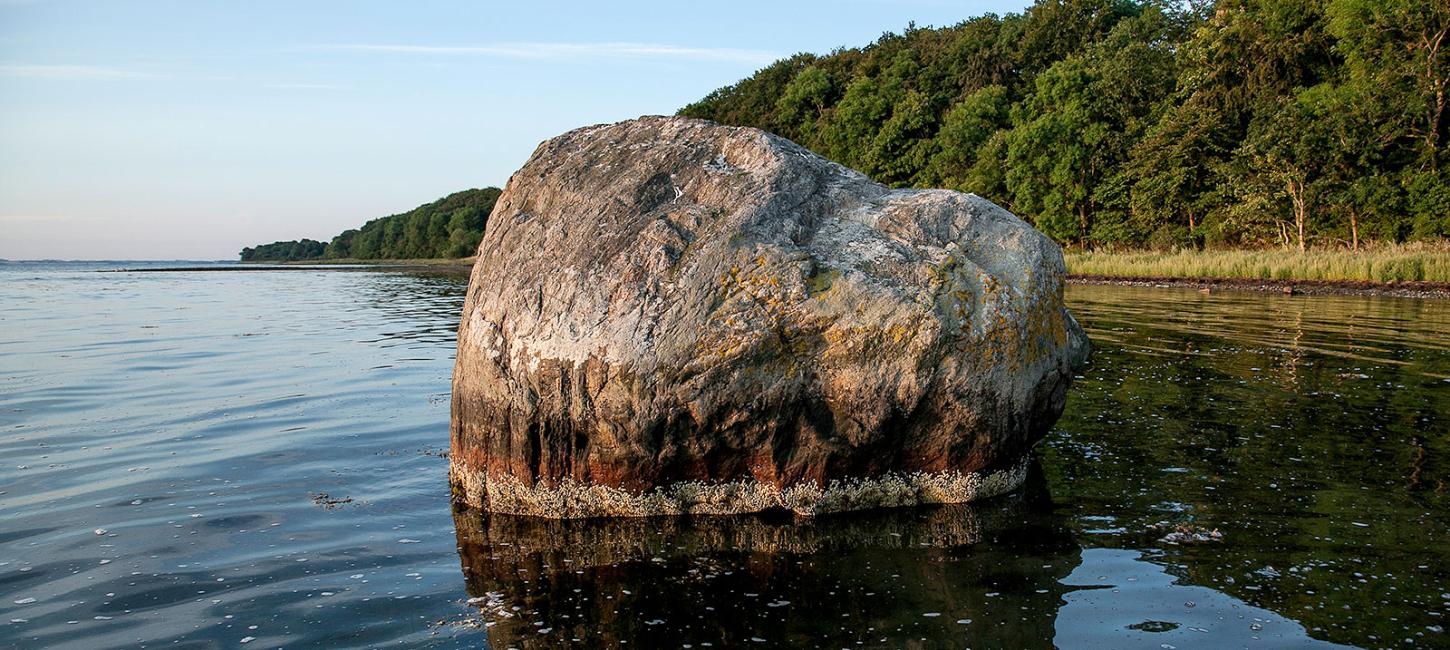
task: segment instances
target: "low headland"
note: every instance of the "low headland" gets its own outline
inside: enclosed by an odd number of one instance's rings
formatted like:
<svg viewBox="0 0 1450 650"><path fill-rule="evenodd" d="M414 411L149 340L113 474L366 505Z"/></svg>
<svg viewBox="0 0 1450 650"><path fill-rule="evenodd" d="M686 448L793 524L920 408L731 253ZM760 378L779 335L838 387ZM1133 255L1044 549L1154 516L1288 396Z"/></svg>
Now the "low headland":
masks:
<svg viewBox="0 0 1450 650"><path fill-rule="evenodd" d="M243 263L290 262L312 264L386 263L392 264L463 258L475 252L482 237L487 221L501 190L493 187L460 191L402 213L371 219L358 228L345 230L325 242L305 238L246 247L238 254Z"/></svg>

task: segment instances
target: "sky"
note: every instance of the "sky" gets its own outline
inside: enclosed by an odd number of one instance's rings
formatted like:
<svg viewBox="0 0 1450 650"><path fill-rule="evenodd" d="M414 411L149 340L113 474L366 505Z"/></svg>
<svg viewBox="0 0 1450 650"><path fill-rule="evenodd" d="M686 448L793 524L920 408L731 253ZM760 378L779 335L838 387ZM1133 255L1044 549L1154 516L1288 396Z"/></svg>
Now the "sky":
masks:
<svg viewBox="0 0 1450 650"><path fill-rule="evenodd" d="M401 2L329 1L249 2L134 0L0 0L0 259L235 259L243 246L304 237L323 240L372 218L405 211L460 189L503 185L540 142L575 127L669 113L786 55L864 45L907 24L946 26L983 13L1021 12L1025 0L876 0L673 2Z"/></svg>

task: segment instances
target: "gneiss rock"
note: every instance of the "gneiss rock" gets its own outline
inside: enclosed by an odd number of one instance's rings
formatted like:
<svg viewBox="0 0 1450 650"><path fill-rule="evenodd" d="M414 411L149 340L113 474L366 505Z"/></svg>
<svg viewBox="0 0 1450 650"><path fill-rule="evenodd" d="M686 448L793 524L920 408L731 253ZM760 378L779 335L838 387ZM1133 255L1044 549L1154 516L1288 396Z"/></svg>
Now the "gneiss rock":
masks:
<svg viewBox="0 0 1450 650"><path fill-rule="evenodd" d="M681 118L651 117L576 130L545 142L510 180L493 213L472 274L461 322L453 381L451 479L461 500L489 511L559 518L694 513L724 514L783 508L804 514L911 504L967 501L1007 492L1023 481L1025 456L1061 414L1074 368L1087 356L1087 338L1062 304L1064 264L1059 247L1012 214L975 195L939 190L891 190L770 133Z"/></svg>

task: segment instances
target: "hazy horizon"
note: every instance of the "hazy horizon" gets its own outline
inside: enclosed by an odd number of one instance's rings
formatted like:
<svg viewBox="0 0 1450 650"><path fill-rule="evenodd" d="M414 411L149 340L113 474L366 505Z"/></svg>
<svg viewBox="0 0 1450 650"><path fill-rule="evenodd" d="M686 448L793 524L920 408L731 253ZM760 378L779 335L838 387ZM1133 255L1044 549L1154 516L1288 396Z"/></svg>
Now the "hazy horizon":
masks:
<svg viewBox="0 0 1450 650"><path fill-rule="evenodd" d="M1027 3L1004 0L965 3L872 1L779 3L747 2L725 13L659 1L624 7L552 2L482 8L467 2L396 6L379 3L205 5L185 3L9 1L0 8L0 259L234 259L243 246L300 238L325 239L369 219L408 210L458 190L503 184L541 141L576 127L652 114L667 114L786 55L860 46L907 25L944 26L987 12L1020 11Z"/></svg>

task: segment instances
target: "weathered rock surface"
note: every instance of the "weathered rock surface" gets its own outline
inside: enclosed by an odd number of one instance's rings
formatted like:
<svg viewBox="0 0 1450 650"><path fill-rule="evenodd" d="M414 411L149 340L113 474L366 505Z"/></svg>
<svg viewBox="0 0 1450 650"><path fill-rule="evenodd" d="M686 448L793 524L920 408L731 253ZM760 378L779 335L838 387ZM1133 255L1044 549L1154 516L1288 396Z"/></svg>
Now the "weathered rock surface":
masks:
<svg viewBox="0 0 1450 650"><path fill-rule="evenodd" d="M770 133L682 118L651 117L572 131L542 144L509 182L492 215L472 274L461 322L453 381L451 479L461 500L491 511L559 518L693 513L723 514L785 508L804 514L932 502L961 502L1009 491L1023 481L1025 455L1061 414L1074 368L1087 358L1088 340L1062 303L1064 268L1060 248L1024 222L979 196L944 190L891 190Z"/></svg>

